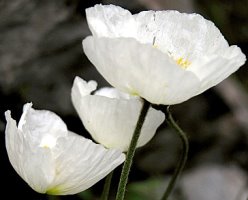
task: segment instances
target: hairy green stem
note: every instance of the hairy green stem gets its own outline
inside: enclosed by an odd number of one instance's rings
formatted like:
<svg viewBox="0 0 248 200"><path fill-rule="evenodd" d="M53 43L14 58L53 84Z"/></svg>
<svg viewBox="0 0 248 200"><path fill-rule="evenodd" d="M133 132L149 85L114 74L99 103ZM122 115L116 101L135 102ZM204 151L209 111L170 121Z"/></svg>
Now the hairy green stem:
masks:
<svg viewBox="0 0 248 200"><path fill-rule="evenodd" d="M188 139L185 133L178 125L173 118L170 112L169 107L170 106L167 106L166 113L166 120L169 125L174 129L175 129L178 134L179 134L182 144L182 152L179 161L172 177L171 178L166 190L161 200L167 200L173 189L175 185L176 181L183 169L186 163L188 155L189 148L189 144Z"/></svg>
<svg viewBox="0 0 248 200"><path fill-rule="evenodd" d="M101 196L101 200L108 200L110 188L112 178L114 171L113 171L109 173L105 180L103 191Z"/></svg>
<svg viewBox="0 0 248 200"><path fill-rule="evenodd" d="M137 144L141 131L141 129L144 123L145 119L146 116L150 106L150 103L145 100L144 101L143 106L140 112L140 114L137 122L136 125L128 151L127 150L126 160L123 166L121 174L120 181L118 187L116 198L116 200L123 200L125 195L126 188L128 177L132 163L136 148Z"/></svg>

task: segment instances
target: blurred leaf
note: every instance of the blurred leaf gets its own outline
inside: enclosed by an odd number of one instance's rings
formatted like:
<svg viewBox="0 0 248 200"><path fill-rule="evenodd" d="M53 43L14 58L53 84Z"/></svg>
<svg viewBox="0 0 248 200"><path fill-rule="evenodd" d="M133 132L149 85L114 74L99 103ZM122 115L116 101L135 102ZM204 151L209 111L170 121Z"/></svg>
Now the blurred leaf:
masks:
<svg viewBox="0 0 248 200"><path fill-rule="evenodd" d="M132 183L128 185L128 191L126 196L126 200L160 200L163 194L166 187L166 183L167 181L161 178L153 178L140 182Z"/></svg>
<svg viewBox="0 0 248 200"><path fill-rule="evenodd" d="M79 197L84 200L93 200L94 198L94 196L91 190L87 190L85 191L84 191L78 194Z"/></svg>

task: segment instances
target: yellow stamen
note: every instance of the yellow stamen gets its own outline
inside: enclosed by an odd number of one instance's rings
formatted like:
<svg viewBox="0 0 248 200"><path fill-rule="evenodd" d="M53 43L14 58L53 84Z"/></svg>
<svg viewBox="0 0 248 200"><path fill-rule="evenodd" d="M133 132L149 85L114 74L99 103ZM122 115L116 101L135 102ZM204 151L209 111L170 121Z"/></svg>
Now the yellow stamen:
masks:
<svg viewBox="0 0 248 200"><path fill-rule="evenodd" d="M45 148L51 149L52 148L56 145L56 140L53 136L49 135L46 135L42 140L40 144L40 147Z"/></svg>
<svg viewBox="0 0 248 200"><path fill-rule="evenodd" d="M191 63L191 62L186 59L183 59L181 56L180 58L176 60L176 62L179 66L180 64L180 67L184 68L182 69L187 69Z"/></svg>
<svg viewBox="0 0 248 200"><path fill-rule="evenodd" d="M174 59L179 66L183 69L187 69L191 64L191 62L189 60L185 59L182 57L180 57L177 59L173 56L171 52L168 51L168 55ZM155 43L155 42L153 42L152 47L157 49L160 47L156 44Z"/></svg>
<svg viewBox="0 0 248 200"><path fill-rule="evenodd" d="M155 44L151 45L155 48L158 48L158 45Z"/></svg>

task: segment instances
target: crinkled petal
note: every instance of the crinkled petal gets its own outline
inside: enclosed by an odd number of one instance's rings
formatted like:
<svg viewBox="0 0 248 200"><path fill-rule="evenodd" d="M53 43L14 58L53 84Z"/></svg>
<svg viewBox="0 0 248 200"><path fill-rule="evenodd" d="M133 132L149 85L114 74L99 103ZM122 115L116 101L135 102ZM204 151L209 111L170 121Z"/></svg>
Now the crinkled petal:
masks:
<svg viewBox="0 0 248 200"><path fill-rule="evenodd" d="M211 21L207 20L200 15L195 13L191 14L183 13L174 10L158 11L144 11L137 14L133 15L128 11L118 6L110 5L94 5L96 6L86 9L87 21L93 36L102 37L118 38L119 37L131 37L142 43L149 44L153 44L153 43L166 53L169 52L177 57L185 57L190 59L203 54L210 54L218 52L229 46L219 30Z"/></svg>
<svg viewBox="0 0 248 200"><path fill-rule="evenodd" d="M103 6L101 5L94 5L96 6L86 9L87 22L92 33L92 34L98 37L120 37L125 35L126 36L132 36L135 31L136 30L132 27L135 27L135 20L134 20L132 15L129 11L122 8L118 6L110 5Z"/></svg>
<svg viewBox="0 0 248 200"><path fill-rule="evenodd" d="M30 149L29 151L26 147L26 149L22 157L22 161L21 161L23 164L22 169L23 167L23 173L21 177L29 184L31 188L40 193L46 193L48 185L53 181L55 176L56 176L54 168L54 162L52 153L49 149L43 148L39 148L34 152Z"/></svg>
<svg viewBox="0 0 248 200"><path fill-rule="evenodd" d="M43 138L49 135L55 138L62 137L67 135L67 127L66 125L61 118L54 113L50 111L44 110L35 110L32 108L32 104L29 103L24 105L23 110L23 114L18 125L18 129L22 131L25 136L32 138L26 142L30 142L30 145L39 146Z"/></svg>
<svg viewBox="0 0 248 200"><path fill-rule="evenodd" d="M85 81L76 76L72 89L72 100L73 104L79 115L85 127L96 141L100 143L109 148L117 148L123 151L127 151L133 133L135 128L142 105L142 102L137 98L129 99L111 98L103 96L95 95L79 95L85 92L78 92L78 90L85 91ZM163 122L165 117L163 113L152 108L150 108L141 131L141 134L138 143L138 147L142 146L148 142L154 135L159 125Z"/></svg>
<svg viewBox="0 0 248 200"><path fill-rule="evenodd" d="M77 193L88 188L105 176L116 167L124 161L125 155L118 150L106 150L103 146L95 144L93 142L75 134L67 131L66 127L62 120L54 113L47 111L41 111L32 109L30 104L26 104L24 107L24 111L20 121L20 126L16 128L16 121L11 118L10 111L6 112L7 125L6 128L6 147L10 161L17 173L36 191L40 193L59 194L57 195L73 194ZM55 143L51 145L48 140L46 145L42 146L42 142L45 136L49 136L49 139L54 139Z"/></svg>
<svg viewBox="0 0 248 200"><path fill-rule="evenodd" d="M97 69L110 84L120 90L129 93L138 95L144 98L148 101L155 104L163 104L168 105L180 103L190 98L198 93L200 86L199 79L191 72L183 69L175 63L175 61L161 51L150 45L142 44L134 39L128 38L119 38L115 39L107 38L98 38L90 36L83 40L83 44L84 52Z"/></svg>
<svg viewBox="0 0 248 200"><path fill-rule="evenodd" d="M87 189L103 178L114 169L122 163L125 159L125 155L120 151L115 149L107 150L101 145L93 143L92 141L84 138L71 132L70 131L68 137L58 139L57 150L63 152L56 159L56 178L53 183L49 187L47 194L54 194L65 195L78 193L82 191Z"/></svg>
<svg viewBox="0 0 248 200"><path fill-rule="evenodd" d="M19 175L22 170L20 165L19 167L19 164L20 156L22 155L24 146L24 137L22 133L19 133L19 129L18 131L16 124L16 121L11 118L11 113L9 110L5 112L5 116L7 123L5 131L5 136L6 148L8 153L9 159L12 165Z"/></svg>
<svg viewBox="0 0 248 200"><path fill-rule="evenodd" d="M95 5L86 12L88 23L94 36L86 38L83 42L83 46L85 53L89 59L108 82L113 86L125 92L136 94L155 104L163 104L168 105L180 103L196 95L217 84L226 78L244 64L246 59L244 55L238 47L229 46L227 42L217 27L210 21L195 13L191 14L181 13L177 11L170 10L166 11L144 11L137 14L133 15L128 11L117 6L113 6ZM131 26L125 26L126 23Z"/></svg>
<svg viewBox="0 0 248 200"><path fill-rule="evenodd" d="M220 51L228 47L228 44L219 30L211 21L204 19L201 15L193 13L193 14L180 13L180 12L172 10L165 11L144 11L134 15L137 25L137 33L135 38L142 43L153 44L159 48L165 53L169 53L176 57L181 57L186 58L190 60L196 57L203 55L215 53Z"/></svg>
<svg viewBox="0 0 248 200"><path fill-rule="evenodd" d="M246 58L245 56L240 49L240 48L235 45L228 48L223 52L222 56L214 55L210 57L205 56L201 58L194 63L189 68L189 70L193 72L199 79L201 83L201 88L198 93L199 94L212 87L216 85L236 71L241 66L245 63Z"/></svg>
<svg viewBox="0 0 248 200"><path fill-rule="evenodd" d="M7 124L5 132L6 138L6 147L9 159L13 167L20 176L36 191L40 193L45 193L48 185L53 180L54 176L54 172L53 167L54 169L51 152L47 149L39 148L33 148L23 132L16 127L16 121L11 118L10 111L6 111L5 116L6 116Z"/></svg>

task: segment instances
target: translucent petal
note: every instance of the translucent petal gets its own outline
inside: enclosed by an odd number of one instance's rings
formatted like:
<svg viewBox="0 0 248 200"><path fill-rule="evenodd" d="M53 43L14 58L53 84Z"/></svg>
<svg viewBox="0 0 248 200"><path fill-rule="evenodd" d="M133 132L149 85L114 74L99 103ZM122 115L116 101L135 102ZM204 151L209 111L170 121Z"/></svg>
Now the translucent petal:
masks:
<svg viewBox="0 0 248 200"><path fill-rule="evenodd" d="M86 9L86 11L87 21L90 29L93 35L100 37L116 37L127 36L125 37L131 36L136 32L134 28L135 28L135 22L132 15L129 11L122 8L118 6L110 5L103 6L101 5L94 5L96 6Z"/></svg>
<svg viewBox="0 0 248 200"><path fill-rule="evenodd" d="M127 38L120 38L116 39L87 37L83 42L84 52L97 69L111 85L122 91L129 93L138 95L144 98L148 101L155 104L162 104L169 105L182 102L192 97L198 92L200 85L199 79L191 72L183 69L170 57L154 47L150 45L142 44L133 39Z"/></svg>
<svg viewBox="0 0 248 200"><path fill-rule="evenodd" d="M114 38L123 37L127 38L130 37L135 39L142 43L149 44L154 44L159 47L162 51L170 53L177 57L186 57L190 59L206 54L211 54L214 52L221 52L221 50L229 46L228 44L218 29L211 21L204 19L201 15L193 13L194 14L181 13L175 10L157 11L144 11L137 14L133 15L128 11L118 6L110 5L94 5L96 6L86 9L87 21L93 36L102 37L109 37Z"/></svg>
<svg viewBox="0 0 248 200"><path fill-rule="evenodd" d="M133 15L128 11L117 6L109 6L97 5L89 9L86 13L89 25L94 36L86 38L83 42L83 46L85 53L89 59L108 82L113 86L125 92L138 95L155 104L163 104L168 105L180 103L196 95L217 84L234 72L245 62L246 58L239 48L230 47L218 28L210 21L205 19L198 14L187 14L172 10L164 11L146 11Z"/></svg>
<svg viewBox="0 0 248 200"><path fill-rule="evenodd" d="M168 52L175 57L183 57L191 60L202 55L210 54L218 52L229 46L217 27L210 21L205 19L200 15L194 13L192 14L181 13L177 11L171 10L167 11L147 11L141 12L134 16L136 20L137 24L137 35L136 39L142 43L146 43L153 44L166 53Z"/></svg>
<svg viewBox="0 0 248 200"><path fill-rule="evenodd" d="M36 191L42 193L46 193L47 185L53 180L54 176L53 164L51 152L47 149L41 148L40 147L34 148L34 146L30 145L30 137L26 137L26 133L23 132L16 127L16 121L11 118L10 111L7 111L5 114L7 122L6 131L5 130L6 140L6 146L8 154L9 159L12 165L18 174ZM25 126L25 123L22 125Z"/></svg>
<svg viewBox="0 0 248 200"><path fill-rule="evenodd" d="M35 110L31 108L32 104L28 103L29 104L25 104L23 110L23 114L18 125L18 129L23 132L24 136L32 138L28 141L30 145L39 146L41 143L43 138L47 136L51 136L55 138L56 140L59 136L60 137L66 136L67 132L67 128L65 123L61 120L61 118L54 113L46 110Z"/></svg>
<svg viewBox="0 0 248 200"><path fill-rule="evenodd" d="M94 92L94 95L102 96L110 98L121 99L139 99L139 97L137 96L133 96L128 94L115 89L110 87L103 87L105 88L100 88L100 89Z"/></svg>
<svg viewBox="0 0 248 200"><path fill-rule="evenodd" d="M85 127L96 141L100 143L109 148L117 148L123 151L127 151L142 106L142 103L139 98L122 98L122 94L117 98L103 96L97 95L80 95L85 89L85 81L77 77L74 81L72 89L72 100L73 104L79 115ZM152 108L150 108L141 132L141 134L138 142L138 146L142 146L148 142L154 135L158 127L164 120L164 115L163 113ZM112 94L118 91L113 92L114 88L112 88ZM78 92L81 90L82 92Z"/></svg>
<svg viewBox="0 0 248 200"><path fill-rule="evenodd" d="M198 94L203 92L211 87L215 86L216 85L223 80L229 76L237 70L244 64L246 59L245 55L241 52L240 48L236 46L231 46L228 48L224 50L221 56L215 55L214 55L210 57L205 57L207 56L202 57L196 61L190 66L188 70L192 71L199 79L201 83L201 88Z"/></svg>
<svg viewBox="0 0 248 200"><path fill-rule="evenodd" d="M31 108L32 104L25 104L23 114L19 123L19 128L16 127L16 121L11 118L10 110L5 112L7 122L6 131L6 146L10 162L18 174L26 181L29 186L39 193L64 194L74 194L88 188L105 176L112 170L124 161L125 157L119 150L106 150L102 145L93 144L93 142L71 132L68 132L65 124L57 115L49 111L45 111L35 110ZM44 138L48 136L54 139L55 143L51 146L49 142L44 146L41 145Z"/></svg>
<svg viewBox="0 0 248 200"><path fill-rule="evenodd" d="M53 183L49 186L48 193L51 194L58 194L63 195L74 194L82 191L87 189L104 177L125 160L125 155L121 153L121 151L112 149L110 150L105 149L102 145L95 144L90 140L84 138L71 132L70 132L68 137L62 138L58 140L57 150L62 152L59 157L56 158L56 178Z"/></svg>
<svg viewBox="0 0 248 200"><path fill-rule="evenodd" d="M5 131L6 148L8 153L9 159L12 165L19 175L21 176L21 170L22 172L20 160L24 150L24 139L23 134L19 132L16 125L16 121L11 118L11 113L9 110L5 112L5 116L7 123Z"/></svg>

